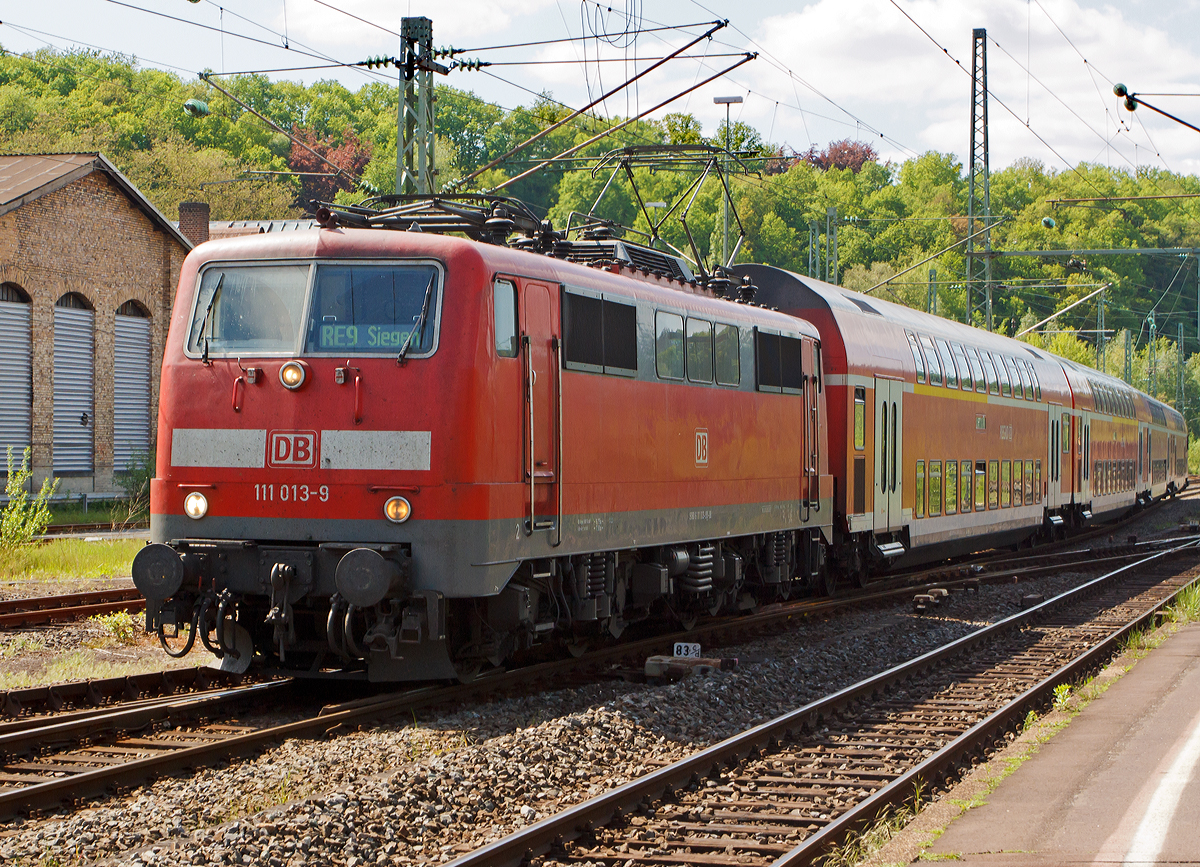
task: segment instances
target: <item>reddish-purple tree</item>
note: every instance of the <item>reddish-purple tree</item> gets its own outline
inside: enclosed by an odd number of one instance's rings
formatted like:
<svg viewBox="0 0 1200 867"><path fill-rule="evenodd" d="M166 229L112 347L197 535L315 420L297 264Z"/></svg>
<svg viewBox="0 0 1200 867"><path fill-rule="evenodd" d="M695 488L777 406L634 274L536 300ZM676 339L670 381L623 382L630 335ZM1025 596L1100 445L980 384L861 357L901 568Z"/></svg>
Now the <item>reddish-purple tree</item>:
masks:
<svg viewBox="0 0 1200 867"><path fill-rule="evenodd" d="M870 143L847 139L830 143L826 149L818 151L813 146L799 158L823 170L834 168L851 170L855 173L859 172L864 164L869 161L873 162L878 159L878 153Z"/></svg>
<svg viewBox="0 0 1200 867"><path fill-rule="evenodd" d="M340 144L331 139L320 140L311 130L299 127L293 128L292 133L295 138L330 162L325 162L293 140L288 162L289 168L297 172L307 172L330 175L326 177L307 175L300 177L301 189L299 204L307 208L312 199L332 203L338 190L352 190L371 158L371 147L369 142L363 142L348 125L342 134ZM342 174L334 176L335 167L342 170Z"/></svg>

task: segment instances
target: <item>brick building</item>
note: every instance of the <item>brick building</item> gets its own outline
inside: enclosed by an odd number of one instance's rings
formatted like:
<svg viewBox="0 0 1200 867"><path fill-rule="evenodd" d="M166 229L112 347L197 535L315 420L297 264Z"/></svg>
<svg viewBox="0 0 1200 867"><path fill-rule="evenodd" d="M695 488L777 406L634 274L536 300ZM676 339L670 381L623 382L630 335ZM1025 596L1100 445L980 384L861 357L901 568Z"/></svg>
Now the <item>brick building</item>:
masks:
<svg viewBox="0 0 1200 867"><path fill-rule="evenodd" d="M49 474L62 478L61 490L80 492L119 490L113 476L153 447L162 354L181 265L192 243L101 154L0 155L0 476L5 446L12 446L16 454L31 444L36 483Z"/></svg>

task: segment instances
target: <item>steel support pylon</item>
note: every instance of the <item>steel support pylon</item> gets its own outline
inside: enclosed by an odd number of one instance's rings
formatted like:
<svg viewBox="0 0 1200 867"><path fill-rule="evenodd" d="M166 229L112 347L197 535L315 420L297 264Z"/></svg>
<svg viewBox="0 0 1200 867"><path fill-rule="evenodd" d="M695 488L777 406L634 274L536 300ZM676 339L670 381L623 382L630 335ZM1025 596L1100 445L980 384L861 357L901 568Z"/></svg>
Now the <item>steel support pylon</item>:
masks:
<svg viewBox="0 0 1200 867"><path fill-rule="evenodd" d="M396 194L415 194L430 195L436 192L434 160L434 141L435 135L434 114L432 21L424 17L407 17L402 19L401 98L399 105Z"/></svg>
<svg viewBox="0 0 1200 867"><path fill-rule="evenodd" d="M966 274L967 304L967 318L968 324L977 312L981 313L988 331L993 331L992 294L992 262L988 146L986 45L986 29L976 28L973 32L972 97L969 177L968 181ZM979 237L973 237L978 230L983 230Z"/></svg>

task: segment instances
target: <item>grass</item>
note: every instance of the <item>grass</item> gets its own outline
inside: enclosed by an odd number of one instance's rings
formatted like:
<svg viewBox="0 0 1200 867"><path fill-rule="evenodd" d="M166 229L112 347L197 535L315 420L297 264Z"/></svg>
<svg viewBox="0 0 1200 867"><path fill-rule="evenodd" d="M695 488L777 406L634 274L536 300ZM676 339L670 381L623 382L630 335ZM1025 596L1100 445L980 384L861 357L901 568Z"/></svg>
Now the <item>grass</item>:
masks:
<svg viewBox="0 0 1200 867"><path fill-rule="evenodd" d="M89 503L86 513L81 503L76 499L51 504L51 526L71 524L107 524L119 526L129 523L134 523L147 520L147 515L144 508L140 509L130 505L129 501L121 500L101 501Z"/></svg>
<svg viewBox="0 0 1200 867"><path fill-rule="evenodd" d="M14 550L0 551L0 582L39 581L60 581L129 576L132 559L145 542L135 539L100 540L88 542L81 539L56 539L41 545L27 545Z"/></svg>
<svg viewBox="0 0 1200 867"><path fill-rule="evenodd" d="M99 614L91 616L88 620L95 623L103 630L100 636L90 647L100 648L114 646L133 646L137 644L141 630L131 614L126 611L119 611L109 614Z"/></svg>
<svg viewBox="0 0 1200 867"><path fill-rule="evenodd" d="M20 689L49 683L68 682L124 676L160 670L164 667L162 657L150 657L140 661L129 661L113 662L103 659L100 655L104 651L86 650L76 650L49 660L45 668L34 672L23 671L7 673L0 672L0 690Z"/></svg>

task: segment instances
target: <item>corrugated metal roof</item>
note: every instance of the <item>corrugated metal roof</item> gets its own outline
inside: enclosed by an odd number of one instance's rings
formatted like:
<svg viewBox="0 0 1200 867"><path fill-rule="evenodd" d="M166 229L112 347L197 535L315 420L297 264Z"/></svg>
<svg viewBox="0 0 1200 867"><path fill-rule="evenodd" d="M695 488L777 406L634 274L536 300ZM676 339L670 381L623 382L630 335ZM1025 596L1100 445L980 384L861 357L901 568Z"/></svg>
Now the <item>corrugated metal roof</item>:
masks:
<svg viewBox="0 0 1200 867"><path fill-rule="evenodd" d="M11 210L9 206L18 207L23 204L89 173L93 170L96 159L96 154L54 154L50 155L10 155L0 156L0 213Z"/></svg>
<svg viewBox="0 0 1200 867"><path fill-rule="evenodd" d="M139 209L166 231L188 251L194 246L106 157L99 153L0 155L0 215L16 209L47 194L54 192L94 171L102 171L109 175Z"/></svg>

